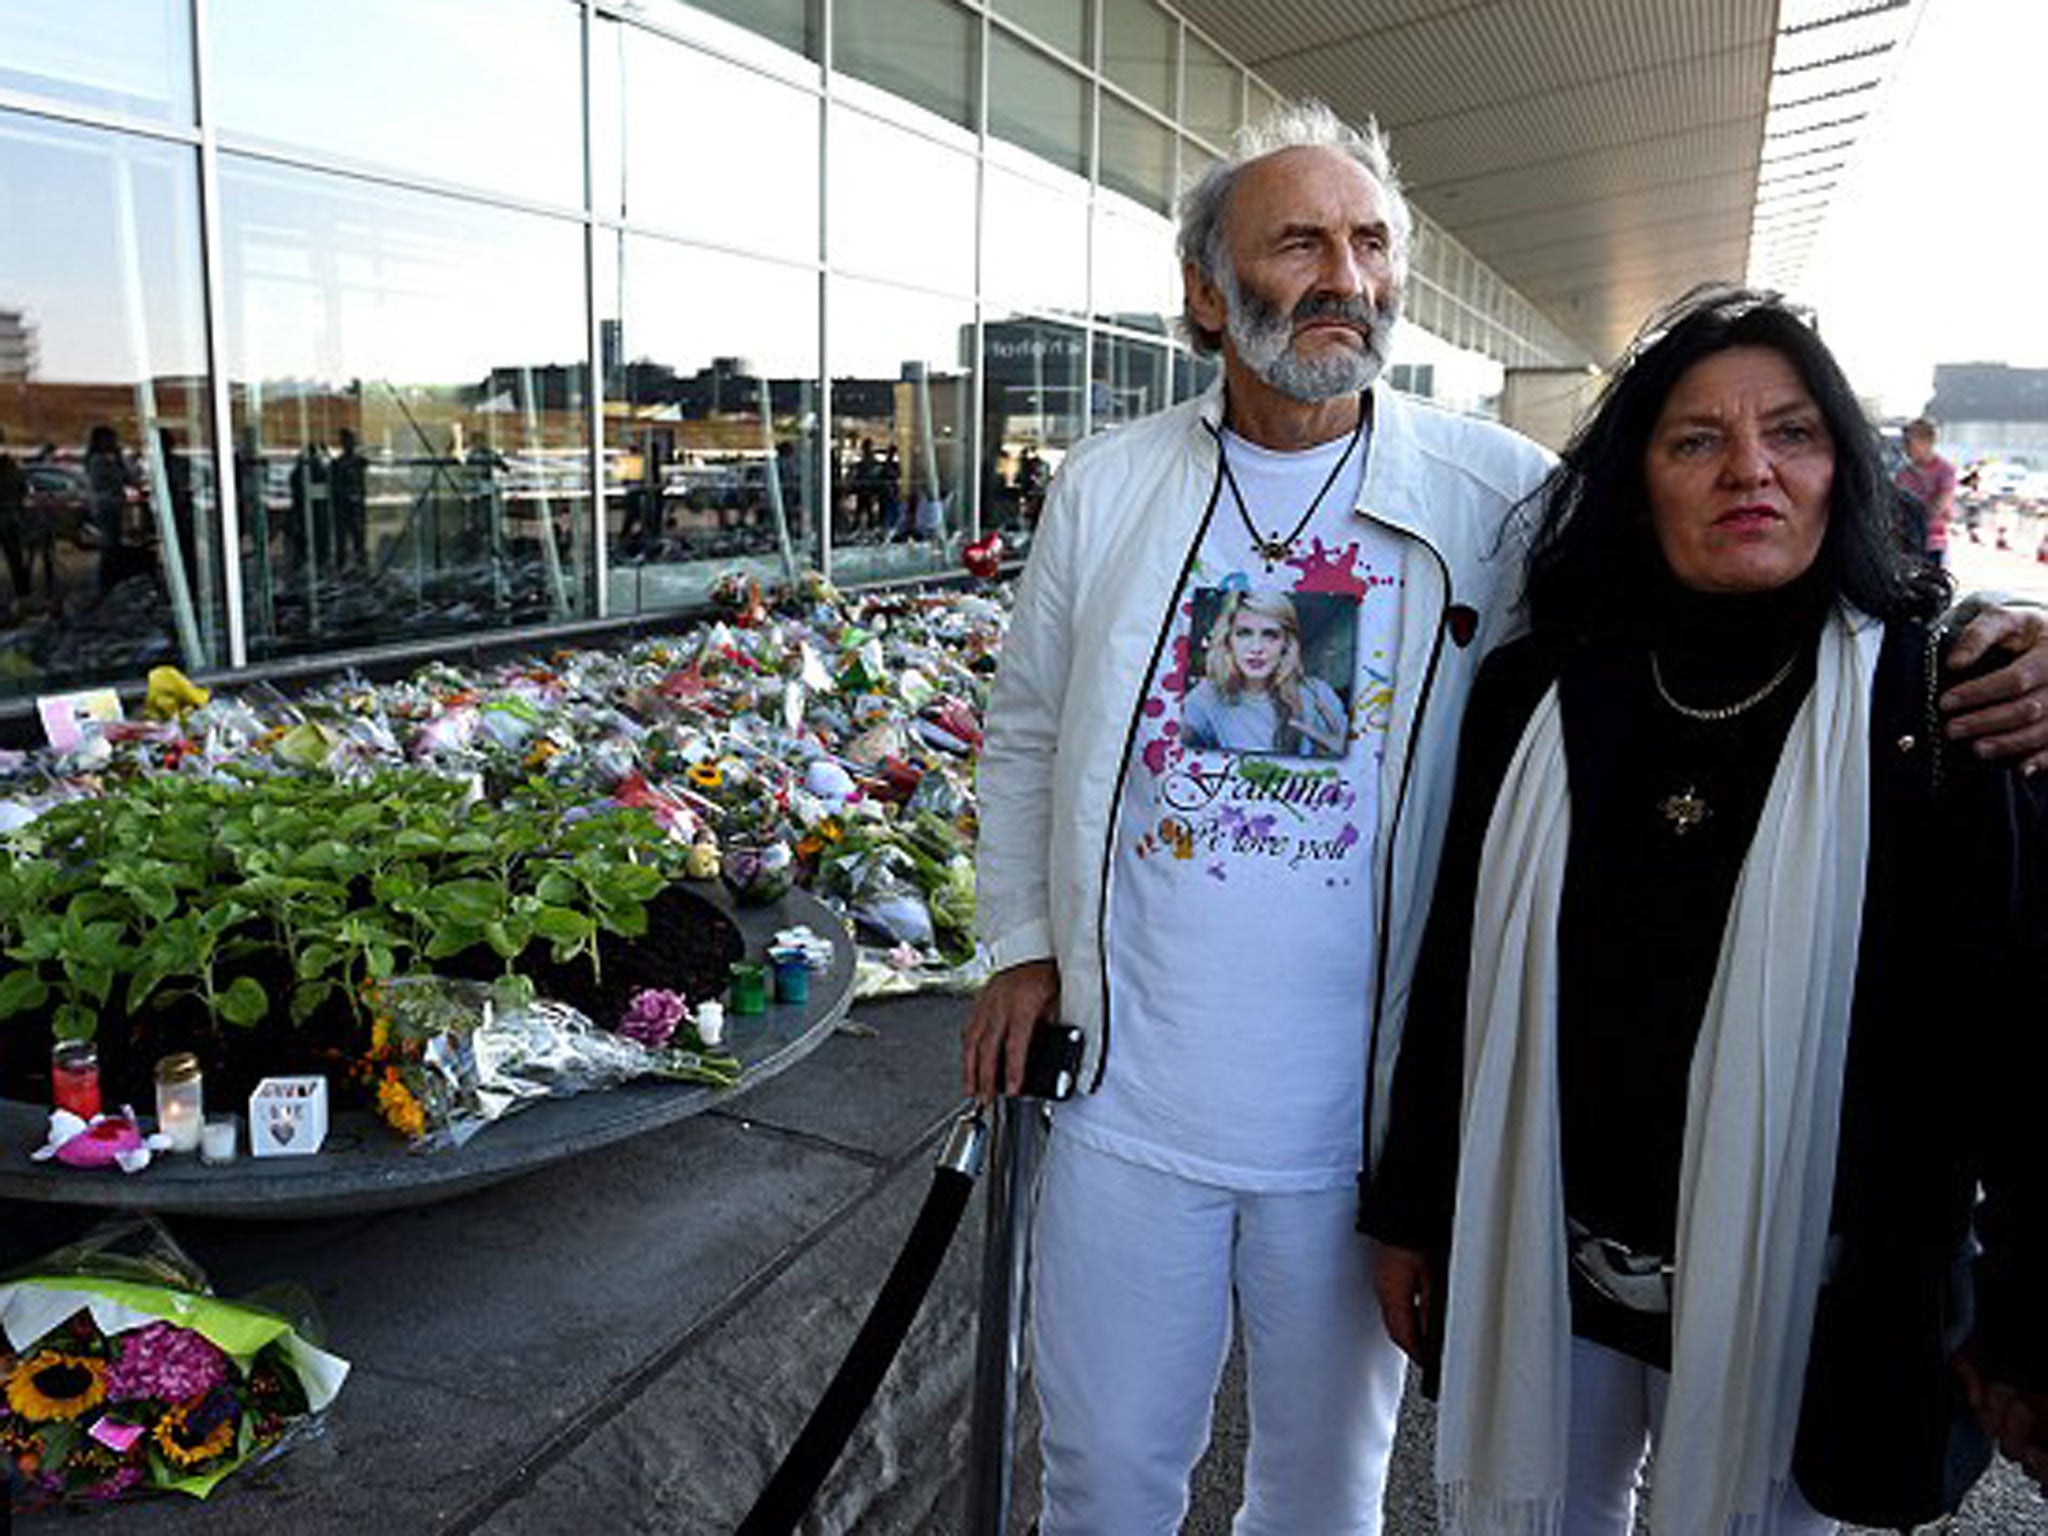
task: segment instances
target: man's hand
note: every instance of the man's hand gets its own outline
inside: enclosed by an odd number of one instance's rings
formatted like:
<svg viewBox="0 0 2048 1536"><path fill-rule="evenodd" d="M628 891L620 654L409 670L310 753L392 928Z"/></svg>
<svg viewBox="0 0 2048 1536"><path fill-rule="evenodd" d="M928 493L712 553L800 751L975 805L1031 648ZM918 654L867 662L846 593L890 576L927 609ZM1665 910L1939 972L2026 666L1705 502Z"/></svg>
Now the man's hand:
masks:
<svg viewBox="0 0 2048 1536"><path fill-rule="evenodd" d="M1971 1407L1999 1450L2048 1493L2048 1394L2027 1391L1984 1377L1967 1347L1953 1362Z"/></svg>
<svg viewBox="0 0 2048 1536"><path fill-rule="evenodd" d="M2014 658L1997 670L1946 690L1940 700L1950 738L1970 741L1980 757L1999 759L2022 759L2020 770L2029 775L2048 765L2048 611L1993 606L1980 611L1961 632L1950 651L1947 664L1953 671L1969 668L1994 649L2007 652Z"/></svg>
<svg viewBox="0 0 2048 1536"><path fill-rule="evenodd" d="M1038 1022L1057 1018L1060 984L1056 962L1049 959L1025 962L999 972L988 981L974 1002L963 1037L963 1087L969 1096L985 1104L998 1094L1014 1095L1020 1091L1030 1039Z"/></svg>
<svg viewBox="0 0 2048 1536"><path fill-rule="evenodd" d="M1435 1284L1424 1253L1379 1242L1375 1244L1373 1284L1389 1337L1416 1365L1426 1368L1427 1342L1433 1325Z"/></svg>

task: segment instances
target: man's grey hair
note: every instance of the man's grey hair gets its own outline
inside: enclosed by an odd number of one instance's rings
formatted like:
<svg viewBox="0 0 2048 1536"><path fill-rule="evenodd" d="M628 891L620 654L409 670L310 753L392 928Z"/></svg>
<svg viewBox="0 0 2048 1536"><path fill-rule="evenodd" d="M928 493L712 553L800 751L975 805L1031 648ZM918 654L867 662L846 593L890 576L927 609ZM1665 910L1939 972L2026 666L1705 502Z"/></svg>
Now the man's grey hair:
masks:
<svg viewBox="0 0 2048 1536"><path fill-rule="evenodd" d="M1263 119L1237 130L1228 157L1208 167L1184 192L1180 200L1177 249L1181 262L1192 265L1202 277L1222 288L1229 265L1224 217L1237 176L1248 164L1284 149L1307 147L1332 148L1348 155L1370 174L1385 196L1393 243L1392 253L1396 274L1405 278L1412 232L1412 218L1386 138L1372 118L1360 129L1345 123L1323 102L1311 99L1281 104ZM1203 326L1185 306L1181 324L1196 354L1213 355L1221 351L1222 333Z"/></svg>

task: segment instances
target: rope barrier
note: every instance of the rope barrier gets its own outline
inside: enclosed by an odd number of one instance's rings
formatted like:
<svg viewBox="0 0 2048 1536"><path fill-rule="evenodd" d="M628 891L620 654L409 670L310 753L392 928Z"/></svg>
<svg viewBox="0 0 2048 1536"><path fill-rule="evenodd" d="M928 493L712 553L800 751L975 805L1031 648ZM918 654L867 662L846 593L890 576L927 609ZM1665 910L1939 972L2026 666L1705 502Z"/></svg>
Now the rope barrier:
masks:
<svg viewBox="0 0 2048 1536"><path fill-rule="evenodd" d="M979 1175L988 1127L980 1112L972 1107L958 1115L935 1168L932 1185L904 1246L839 1369L799 1435L740 1526L737 1536L784 1536L794 1532L879 1387L935 1277Z"/></svg>

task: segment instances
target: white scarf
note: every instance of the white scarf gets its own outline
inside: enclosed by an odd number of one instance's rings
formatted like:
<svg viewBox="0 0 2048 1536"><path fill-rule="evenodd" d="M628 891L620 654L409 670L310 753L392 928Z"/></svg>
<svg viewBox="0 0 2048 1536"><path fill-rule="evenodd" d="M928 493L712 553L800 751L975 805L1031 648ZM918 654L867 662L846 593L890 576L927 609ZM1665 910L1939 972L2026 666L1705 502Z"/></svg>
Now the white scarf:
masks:
<svg viewBox="0 0 2048 1536"><path fill-rule="evenodd" d="M1868 828L1869 698L1883 628L1863 615L1839 611L1823 625L1815 684L1791 726L1735 891L1691 1066L1677 1218L1671 1383L1658 1448L1651 1528L1659 1536L1765 1536L1788 1481L1831 1207L1842 1080L1860 932ZM1447 1531L1531 1536L1559 1530L1570 1418L1570 1324L1556 1070L1557 928L1569 835L1568 785L1557 687L1551 686L1530 721L1499 793L1483 846L1468 989L1464 1106L1436 1464Z"/></svg>

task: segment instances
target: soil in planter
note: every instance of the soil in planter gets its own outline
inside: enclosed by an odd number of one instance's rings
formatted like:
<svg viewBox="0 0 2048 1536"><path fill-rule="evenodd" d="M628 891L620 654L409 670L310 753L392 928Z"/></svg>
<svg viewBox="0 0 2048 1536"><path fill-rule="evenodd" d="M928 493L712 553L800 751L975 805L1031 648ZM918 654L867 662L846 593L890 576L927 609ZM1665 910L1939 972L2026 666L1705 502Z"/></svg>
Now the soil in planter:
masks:
<svg viewBox="0 0 2048 1536"><path fill-rule="evenodd" d="M280 957L267 967L247 970L277 1002L277 1017L251 1029L211 1022L195 1004L184 1001L162 1011L146 1008L134 1019L110 1011L97 1033L104 1103L110 1110L128 1104L146 1117L154 1112L153 1065L163 1054L189 1049L201 1057L209 1102L242 1105L261 1077L324 1073L338 1108L364 1104L368 1097L354 1070L367 1043L366 1028L344 1003L323 1008L298 1028L290 1024L284 1008L290 977ZM650 986L679 991L693 1004L724 992L729 964L743 956L743 941L731 919L685 885L672 885L648 904L648 931L638 939L600 936L600 973L594 978L587 957L558 966L543 946L531 947L517 968L533 980L539 995L571 1004L603 1027L617 1023L633 993ZM40 1104L51 1103L49 1066L52 1036L48 1018L23 1015L0 1023L0 1096ZM440 962L440 974L487 979L503 972L503 962L489 950L476 950Z"/></svg>

